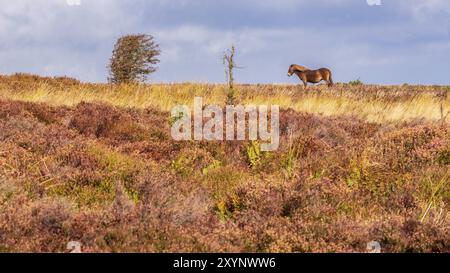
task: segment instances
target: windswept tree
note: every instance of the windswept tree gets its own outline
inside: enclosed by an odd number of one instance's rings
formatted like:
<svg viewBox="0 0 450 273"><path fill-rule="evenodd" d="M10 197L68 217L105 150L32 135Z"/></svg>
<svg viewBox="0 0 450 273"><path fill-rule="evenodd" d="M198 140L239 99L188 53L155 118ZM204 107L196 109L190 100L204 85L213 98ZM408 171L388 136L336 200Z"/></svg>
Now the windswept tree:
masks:
<svg viewBox="0 0 450 273"><path fill-rule="evenodd" d="M114 48L110 61L109 68L110 75L108 79L109 82L117 84L122 83L130 83L145 82L150 74L157 70L156 66L159 62L158 56L159 56L161 52L158 44L154 41L154 37L150 35L138 34L140 35L129 35L119 38Z"/></svg>

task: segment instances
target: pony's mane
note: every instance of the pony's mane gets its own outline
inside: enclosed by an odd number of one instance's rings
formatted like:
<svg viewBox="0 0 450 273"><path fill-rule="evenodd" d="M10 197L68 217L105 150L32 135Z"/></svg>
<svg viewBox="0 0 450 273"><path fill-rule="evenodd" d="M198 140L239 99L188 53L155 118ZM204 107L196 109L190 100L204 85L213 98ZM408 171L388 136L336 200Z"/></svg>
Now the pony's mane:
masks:
<svg viewBox="0 0 450 273"><path fill-rule="evenodd" d="M294 71L298 71L302 72L309 71L310 69L306 67L298 65L292 65L292 67Z"/></svg>

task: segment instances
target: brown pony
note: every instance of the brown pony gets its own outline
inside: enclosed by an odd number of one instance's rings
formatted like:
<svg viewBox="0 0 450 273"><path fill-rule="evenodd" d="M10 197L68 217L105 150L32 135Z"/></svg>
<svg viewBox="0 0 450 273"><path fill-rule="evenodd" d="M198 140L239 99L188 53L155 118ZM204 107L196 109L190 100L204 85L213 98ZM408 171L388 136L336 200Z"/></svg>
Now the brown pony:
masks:
<svg viewBox="0 0 450 273"><path fill-rule="evenodd" d="M289 67L288 74L289 77L293 75L294 73L301 79L304 84L305 87L307 87L307 83L318 83L323 80L327 82L329 86L333 86L332 73L329 69L325 68L323 68L316 70L311 70L305 67L298 65L293 64Z"/></svg>

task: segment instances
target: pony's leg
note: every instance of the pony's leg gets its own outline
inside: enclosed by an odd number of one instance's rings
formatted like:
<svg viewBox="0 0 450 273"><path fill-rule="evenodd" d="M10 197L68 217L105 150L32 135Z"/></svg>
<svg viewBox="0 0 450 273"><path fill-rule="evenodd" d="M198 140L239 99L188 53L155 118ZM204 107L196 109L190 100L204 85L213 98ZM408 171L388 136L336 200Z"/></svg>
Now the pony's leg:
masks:
<svg viewBox="0 0 450 273"><path fill-rule="evenodd" d="M325 81L323 82L327 83L328 87L332 86L332 82L330 78L328 77L322 77L322 80L320 81Z"/></svg>
<svg viewBox="0 0 450 273"><path fill-rule="evenodd" d="M303 81L304 85L305 90L307 87L307 81Z"/></svg>
<svg viewBox="0 0 450 273"><path fill-rule="evenodd" d="M334 86L334 83L332 78L332 74L330 72L328 79L328 86L330 87Z"/></svg>

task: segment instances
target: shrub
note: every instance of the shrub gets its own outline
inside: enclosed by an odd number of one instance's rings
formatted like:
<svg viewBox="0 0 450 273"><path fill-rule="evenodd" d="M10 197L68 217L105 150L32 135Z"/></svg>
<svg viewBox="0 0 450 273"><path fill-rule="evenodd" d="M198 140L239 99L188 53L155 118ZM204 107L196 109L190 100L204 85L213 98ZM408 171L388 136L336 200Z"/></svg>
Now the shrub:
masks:
<svg viewBox="0 0 450 273"><path fill-rule="evenodd" d="M88 136L93 136L99 138L104 137L114 139L118 141L128 141L132 142L137 141L142 141L148 137L146 131L133 121L131 117L118 111L113 107L105 105L86 103L83 102L78 105L69 125L69 128L75 128L82 134Z"/></svg>
<svg viewBox="0 0 450 273"><path fill-rule="evenodd" d="M287 110L281 111L280 123L281 135L279 152L261 153L258 142L175 142L169 137L168 113L149 108L144 110L128 109L95 103L85 103L72 107L52 107L31 103L0 101L0 252L64 252L68 241L80 241L84 252L365 252L367 241L379 241L383 252L450 252L447 226L449 194L448 180L449 126L440 122L430 123L420 120L407 123L376 124L344 116L326 117Z"/></svg>
<svg viewBox="0 0 450 273"><path fill-rule="evenodd" d="M247 145L246 150L247 154L247 158L251 168L254 169L260 164L261 158L261 154L260 145L258 141L252 141Z"/></svg>
<svg viewBox="0 0 450 273"><path fill-rule="evenodd" d="M348 84L351 86L358 86L363 85L363 83L360 79L359 77L358 79L350 81Z"/></svg>

